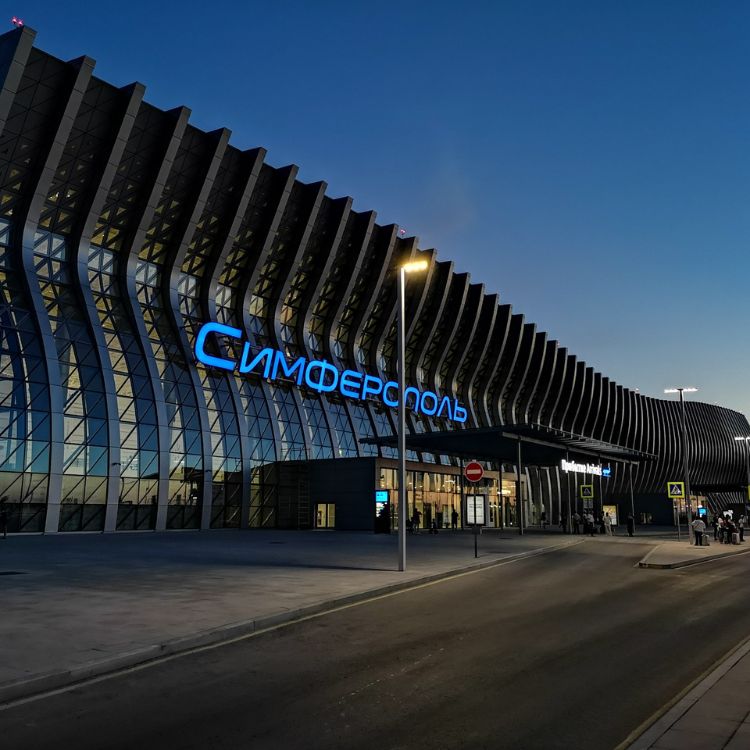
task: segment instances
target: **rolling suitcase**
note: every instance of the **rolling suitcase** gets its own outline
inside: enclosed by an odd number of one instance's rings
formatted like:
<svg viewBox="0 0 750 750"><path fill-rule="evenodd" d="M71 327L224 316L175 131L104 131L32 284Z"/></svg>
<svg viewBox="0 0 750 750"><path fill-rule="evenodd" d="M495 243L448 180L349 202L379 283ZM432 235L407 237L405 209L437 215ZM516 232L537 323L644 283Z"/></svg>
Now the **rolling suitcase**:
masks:
<svg viewBox="0 0 750 750"><path fill-rule="evenodd" d="M732 544L739 545L740 541L739 540L739 534L738 532L734 532L733 534L732 532Z"/></svg>
<svg viewBox="0 0 750 750"><path fill-rule="evenodd" d="M702 546L710 546L710 541L708 535L704 533L702 539Z"/></svg>

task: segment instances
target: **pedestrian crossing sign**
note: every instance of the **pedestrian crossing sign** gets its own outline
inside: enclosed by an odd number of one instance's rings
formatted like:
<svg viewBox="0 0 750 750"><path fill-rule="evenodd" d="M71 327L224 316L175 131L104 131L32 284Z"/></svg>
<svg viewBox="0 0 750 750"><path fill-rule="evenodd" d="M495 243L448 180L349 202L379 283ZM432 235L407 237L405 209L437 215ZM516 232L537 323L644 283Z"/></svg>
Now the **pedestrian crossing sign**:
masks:
<svg viewBox="0 0 750 750"><path fill-rule="evenodd" d="M685 496L685 487L684 482L668 482L667 486L668 490L668 497L671 499L683 499Z"/></svg>
<svg viewBox="0 0 750 750"><path fill-rule="evenodd" d="M589 485L580 485L580 497L583 499L594 499L594 488L593 484Z"/></svg>

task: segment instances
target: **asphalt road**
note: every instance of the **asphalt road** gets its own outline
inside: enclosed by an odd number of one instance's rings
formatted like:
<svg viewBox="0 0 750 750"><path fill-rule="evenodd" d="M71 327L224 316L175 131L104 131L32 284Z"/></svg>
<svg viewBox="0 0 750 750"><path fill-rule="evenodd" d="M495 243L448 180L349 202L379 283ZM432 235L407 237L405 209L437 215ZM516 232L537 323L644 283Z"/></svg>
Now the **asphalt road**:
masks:
<svg viewBox="0 0 750 750"><path fill-rule="evenodd" d="M750 555L675 571L641 570L632 567L649 548L643 544L595 540L564 551L538 556L359 605L215 649L200 652L0 710L0 745L4 750L225 749L261 750L452 748L608 750L623 740L630 732L750 632L750 615L744 583L750 573Z"/></svg>

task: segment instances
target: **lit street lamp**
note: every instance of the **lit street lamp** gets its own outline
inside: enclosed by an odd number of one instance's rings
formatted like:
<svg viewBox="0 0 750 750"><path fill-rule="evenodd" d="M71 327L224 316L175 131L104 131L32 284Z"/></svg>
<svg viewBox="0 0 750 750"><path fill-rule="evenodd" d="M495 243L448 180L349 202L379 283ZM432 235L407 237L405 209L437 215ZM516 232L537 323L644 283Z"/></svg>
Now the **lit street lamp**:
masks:
<svg viewBox="0 0 750 750"><path fill-rule="evenodd" d="M694 531L691 524L692 520L691 494L689 477L688 458L687 427L686 414L683 393L688 393L697 392L698 389L693 387L677 387L663 390L665 394L672 393L679 393L681 412L682 442L683 464L686 500L686 514L689 538L691 545L694 540Z"/></svg>
<svg viewBox="0 0 750 750"><path fill-rule="evenodd" d="M429 264L427 260L409 262L401 265L398 271L398 283L397 287L398 305L398 321L397 325L398 351L398 466L399 503L398 508L398 553L399 571L406 571L406 523L407 507L406 462L405 375L405 290L406 274L426 270Z"/></svg>

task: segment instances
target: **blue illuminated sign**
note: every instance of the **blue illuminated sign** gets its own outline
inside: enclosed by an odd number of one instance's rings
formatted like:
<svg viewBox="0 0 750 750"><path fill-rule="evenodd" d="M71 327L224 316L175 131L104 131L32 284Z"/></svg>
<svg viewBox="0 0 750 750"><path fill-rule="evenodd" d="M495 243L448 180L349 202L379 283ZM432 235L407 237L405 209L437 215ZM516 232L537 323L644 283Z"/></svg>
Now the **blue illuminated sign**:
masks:
<svg viewBox="0 0 750 750"><path fill-rule="evenodd" d="M387 490L378 490L375 492L376 500L376 504L386 504L389 500L389 494Z"/></svg>
<svg viewBox="0 0 750 750"><path fill-rule="evenodd" d="M383 382L381 378L351 370L339 371L333 364L320 360L307 360L303 356L290 363L283 352L265 347L253 357L249 341L244 340L242 354L239 364L232 360L208 354L205 350L206 339L212 333L243 341L241 329L215 322L210 322L203 325L197 335L195 345L195 355L198 361L208 366L230 371L238 370L241 375L256 371L266 379L273 380L283 377L293 380L299 387L303 384L312 390L323 393L336 391L346 398L354 400L378 398L388 407L398 407L398 385L396 381ZM467 420L467 410L454 399L410 386L405 389L404 403L415 412L431 416L444 417L451 421L463 423Z"/></svg>
<svg viewBox="0 0 750 750"><path fill-rule="evenodd" d="M607 466L609 467L603 467L602 470L602 476L605 477L609 477L611 474L611 467Z"/></svg>

